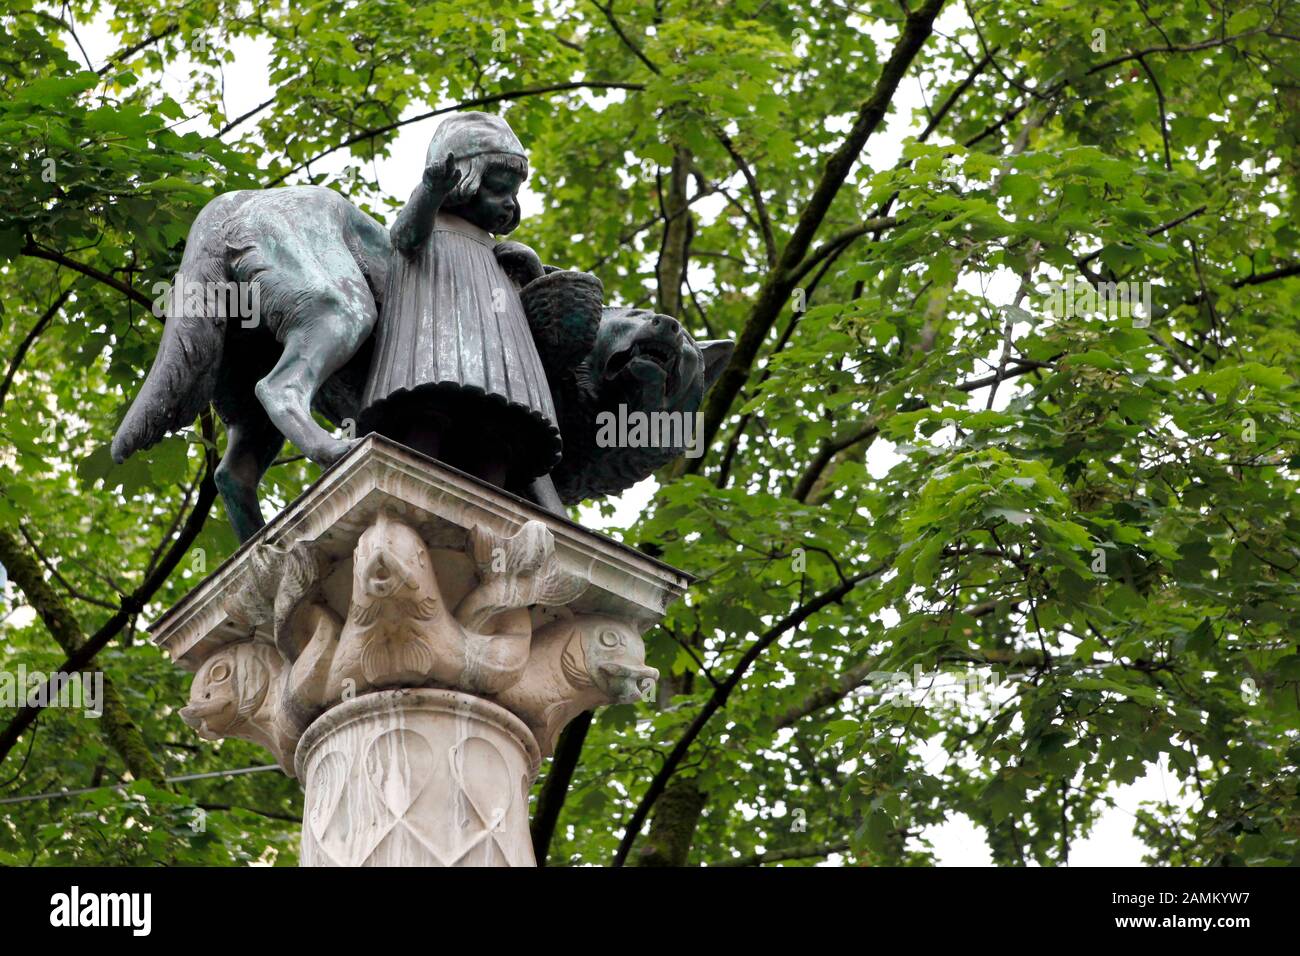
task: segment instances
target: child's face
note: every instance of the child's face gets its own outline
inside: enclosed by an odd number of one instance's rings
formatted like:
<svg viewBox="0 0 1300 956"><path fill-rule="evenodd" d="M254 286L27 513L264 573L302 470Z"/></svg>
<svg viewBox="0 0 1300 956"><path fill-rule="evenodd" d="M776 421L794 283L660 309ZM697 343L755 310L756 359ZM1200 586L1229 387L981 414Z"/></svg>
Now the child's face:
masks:
<svg viewBox="0 0 1300 956"><path fill-rule="evenodd" d="M509 234L519 223L518 191L524 178L508 169L498 167L485 171L478 190L469 201L454 212L491 233L499 235Z"/></svg>

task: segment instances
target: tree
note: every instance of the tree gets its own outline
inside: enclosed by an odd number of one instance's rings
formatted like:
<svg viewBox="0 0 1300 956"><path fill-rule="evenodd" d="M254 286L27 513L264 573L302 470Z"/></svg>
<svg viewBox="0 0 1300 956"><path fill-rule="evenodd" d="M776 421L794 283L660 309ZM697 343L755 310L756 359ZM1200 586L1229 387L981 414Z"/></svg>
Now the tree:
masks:
<svg viewBox="0 0 1300 956"><path fill-rule="evenodd" d="M292 4L191 0L44 3L14 0L2 18L9 42L0 56L0 302L1 563L31 614L5 623L3 668L93 667L108 674L103 719L32 708L5 711L0 747L5 795L99 786L91 795L7 806L0 858L18 862L295 861L298 784L269 773L168 784L167 779L268 763L252 745L201 743L178 720L187 680L137 633L235 549L210 477L221 432L211 419L116 467L105 447L157 345L153 285L172 278L190 221L218 191L321 181L388 219L400 197L379 194L366 170L404 128L460 106L504 111L530 151L544 211L518 233L544 260L596 271L611 300L675 313L699 337L736 337L738 351L704 407L707 453L668 468L626 540L701 577L648 640L650 661L666 674L655 708L615 707L573 725L537 784L534 833L548 863L802 865L837 853L859 863L928 863L924 827L963 813L983 828L997 863L1063 863L1120 784L1164 760L1182 791L1181 805L1148 806L1136 826L1156 863L1298 863L1300 542L1296 175L1300 160L1300 12L1288 1L1124 0L1099 7L1056 0L771 3L766 0L455 4L443 0ZM274 86L256 110L227 116L220 93L234 44L254 39L269 51ZM289 502L318 471L288 451L266 485L275 505ZM86 63L75 24L106 17L121 47L106 63ZM1004 681L984 699L943 700L931 685L995 674ZM162 71L189 71L183 98L161 92ZM896 160L874 149L887 130L908 130ZM343 156L343 172L319 173L321 160ZM213 132L177 131L199 117Z"/></svg>

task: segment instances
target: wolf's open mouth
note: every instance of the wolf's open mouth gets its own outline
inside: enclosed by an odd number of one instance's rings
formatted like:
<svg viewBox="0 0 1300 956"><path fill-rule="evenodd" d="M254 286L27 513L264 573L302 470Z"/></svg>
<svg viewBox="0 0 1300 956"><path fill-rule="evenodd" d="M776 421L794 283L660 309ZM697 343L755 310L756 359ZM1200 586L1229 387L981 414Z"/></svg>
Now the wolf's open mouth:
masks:
<svg viewBox="0 0 1300 956"><path fill-rule="evenodd" d="M677 374L677 355L673 345L665 341L649 339L636 340L631 346L612 354L606 368L605 377L612 380L625 370L635 361L653 363L666 377L666 392L671 392L674 387Z"/></svg>

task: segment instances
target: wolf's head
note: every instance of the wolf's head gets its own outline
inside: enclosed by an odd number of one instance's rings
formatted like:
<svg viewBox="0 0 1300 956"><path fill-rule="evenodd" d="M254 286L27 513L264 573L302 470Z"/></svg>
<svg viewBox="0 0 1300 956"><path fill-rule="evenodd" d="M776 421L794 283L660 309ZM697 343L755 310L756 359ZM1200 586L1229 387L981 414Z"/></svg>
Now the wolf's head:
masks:
<svg viewBox="0 0 1300 956"><path fill-rule="evenodd" d="M593 388L600 406L607 408L622 402L633 408L645 411L697 411L704 394L722 371L733 350L733 342L723 340L696 343L675 318L642 309L604 309L592 351L584 364L588 388Z"/></svg>
<svg viewBox="0 0 1300 956"><path fill-rule="evenodd" d="M685 447L598 447L595 440L600 412L618 415L620 407L649 416L663 411L691 417L700 409L705 391L716 381L732 354L734 343L725 339L697 343L675 318L643 309L606 307L602 313L594 345L576 373L577 396L561 396L561 424L565 445L564 458L552 475L561 498L570 503L598 495L619 493L684 452Z"/></svg>

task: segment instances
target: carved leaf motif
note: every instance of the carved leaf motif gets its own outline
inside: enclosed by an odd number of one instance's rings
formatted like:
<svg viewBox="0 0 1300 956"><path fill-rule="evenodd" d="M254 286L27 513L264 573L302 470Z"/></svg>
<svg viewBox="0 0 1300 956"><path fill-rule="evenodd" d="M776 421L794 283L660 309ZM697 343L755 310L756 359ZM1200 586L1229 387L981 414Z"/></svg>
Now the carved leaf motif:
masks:
<svg viewBox="0 0 1300 956"><path fill-rule="evenodd" d="M376 686L393 685L423 681L433 668L434 662L432 651L416 634L407 639L395 638L385 635L375 635L365 640L362 649L361 660L362 672L369 683Z"/></svg>
<svg viewBox="0 0 1300 956"><path fill-rule="evenodd" d="M508 814L514 799L509 764L495 745L484 737L474 735L449 748L449 756L452 778L458 789L457 798L471 814L462 814L463 826L474 835L455 856L462 861L481 843L490 840L489 856L500 851L492 837ZM478 861L478 865L490 865L483 861Z"/></svg>
<svg viewBox="0 0 1300 956"><path fill-rule="evenodd" d="M565 646L561 658L561 672L570 685L576 688L583 688L593 686L593 683L587 671L585 659L581 657L580 643L576 641L568 641Z"/></svg>
<svg viewBox="0 0 1300 956"><path fill-rule="evenodd" d="M337 810L345 789L349 760L343 751L330 751L315 766L309 786L312 792L311 807L308 817L308 824L318 841L322 840Z"/></svg>
<svg viewBox="0 0 1300 956"><path fill-rule="evenodd" d="M489 573L515 575L541 567L554 553L553 536L542 522L532 520L525 523L512 537L502 537L482 526L477 526L469 532L471 554L481 573Z"/></svg>
<svg viewBox="0 0 1300 956"><path fill-rule="evenodd" d="M585 580L564 570L555 554L554 537L544 523L530 519L510 538L503 538L482 527L473 528L469 535L470 553L479 569L479 585L464 598L455 613L457 620L469 631L485 634L494 633L495 619L502 612L535 606L560 606L575 599L588 587Z"/></svg>
<svg viewBox="0 0 1300 956"><path fill-rule="evenodd" d="M540 577L536 587L534 604L551 607L566 605L581 595L589 585L585 579L554 567L550 573Z"/></svg>
<svg viewBox="0 0 1300 956"><path fill-rule="evenodd" d="M374 739L366 750L365 769L368 779L389 810L399 819L403 817L428 783L433 764L433 754L429 744L421 735L409 730L397 729L387 731Z"/></svg>
<svg viewBox="0 0 1300 956"><path fill-rule="evenodd" d="M265 543L257 544L250 553L248 566L237 589L226 598L224 605L228 614L243 626L251 627L270 622L277 646L291 663L297 652L287 634L287 624L293 613L315 586L320 577L323 559L308 542L300 541L284 549Z"/></svg>

